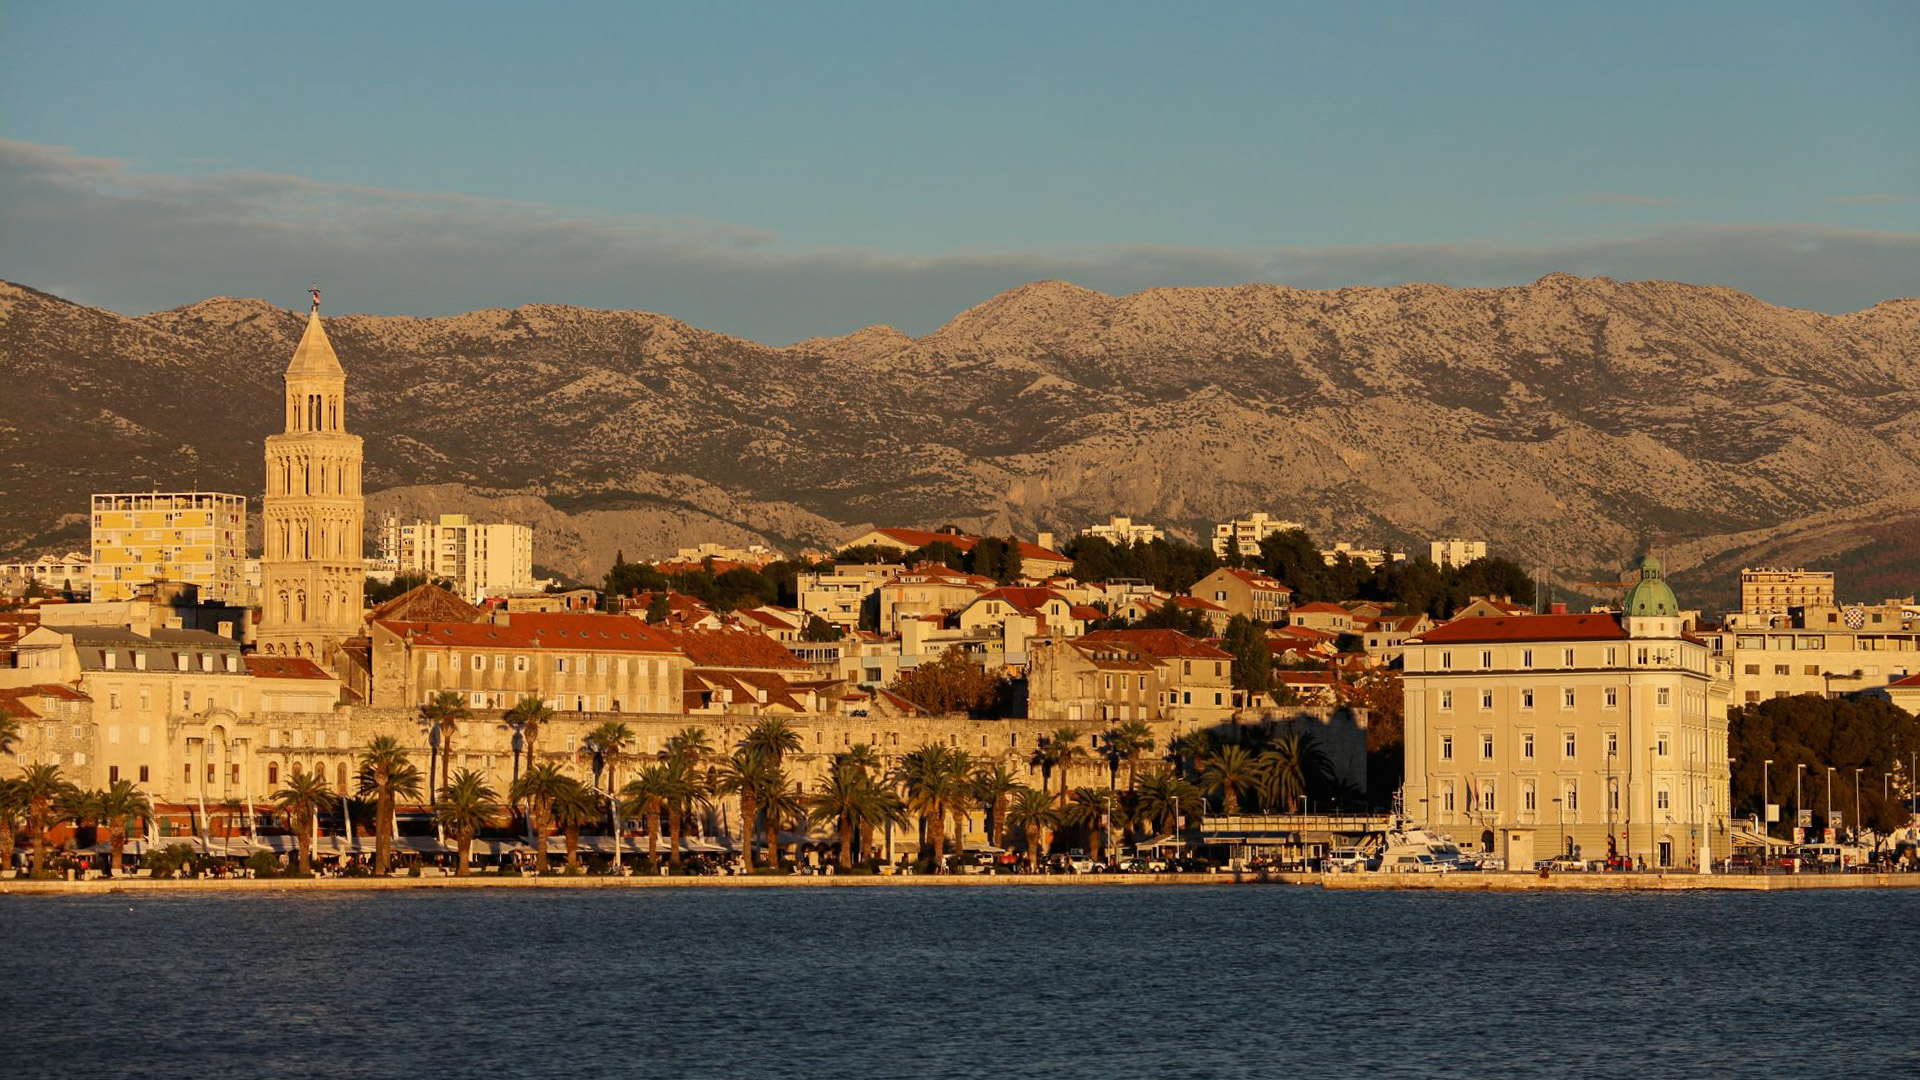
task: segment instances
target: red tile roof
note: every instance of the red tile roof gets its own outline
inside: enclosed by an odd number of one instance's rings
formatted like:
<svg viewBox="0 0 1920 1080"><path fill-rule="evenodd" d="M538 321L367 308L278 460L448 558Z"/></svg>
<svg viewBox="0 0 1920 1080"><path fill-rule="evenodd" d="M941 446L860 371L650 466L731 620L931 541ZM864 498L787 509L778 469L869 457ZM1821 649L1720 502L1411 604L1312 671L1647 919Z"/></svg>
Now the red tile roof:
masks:
<svg viewBox="0 0 1920 1080"><path fill-rule="evenodd" d="M1589 640L1624 640L1629 636L1615 615L1604 613L1583 614L1549 614L1462 618L1421 633L1416 640L1430 644Z"/></svg>
<svg viewBox="0 0 1920 1080"><path fill-rule="evenodd" d="M875 531L911 549L921 548L936 542L945 542L963 553L970 551L982 538L970 535L936 532L927 530L900 528L880 528ZM1016 541L1022 559L1048 560L1069 564L1073 561L1062 554L1026 541Z"/></svg>
<svg viewBox="0 0 1920 1080"><path fill-rule="evenodd" d="M1888 685L1903 688L1909 687L1920 688L1920 673L1916 673L1894 681Z"/></svg>
<svg viewBox="0 0 1920 1080"><path fill-rule="evenodd" d="M414 588L373 608L366 621L449 622L472 622L480 616L480 610L446 590L429 583Z"/></svg>
<svg viewBox="0 0 1920 1080"><path fill-rule="evenodd" d="M1155 659L1175 658L1192 659L1232 659L1232 654L1204 643L1178 631L1170 630L1105 630L1086 635L1080 641L1092 643L1106 642L1133 650Z"/></svg>
<svg viewBox="0 0 1920 1080"><path fill-rule="evenodd" d="M1240 568L1222 567L1224 571L1251 587L1265 591L1276 591L1290 595L1292 590L1277 580L1265 574Z"/></svg>
<svg viewBox="0 0 1920 1080"><path fill-rule="evenodd" d="M1106 613L1094 606L1075 604L1069 610L1070 617L1077 620L1090 621L1095 621L1106 618Z"/></svg>
<svg viewBox="0 0 1920 1080"><path fill-rule="evenodd" d="M1297 606L1292 609L1296 614L1304 613L1311 614L1318 613L1348 616L1352 615L1348 610L1336 604L1328 602L1314 602Z"/></svg>
<svg viewBox="0 0 1920 1080"><path fill-rule="evenodd" d="M810 671L811 667L779 642L764 634L755 631L695 630L669 630L662 635L685 653L696 667L744 670L787 670Z"/></svg>
<svg viewBox="0 0 1920 1080"><path fill-rule="evenodd" d="M284 678L326 680L333 678L310 659L294 657L275 657L252 655L244 658L249 674L259 678Z"/></svg>
<svg viewBox="0 0 1920 1080"><path fill-rule="evenodd" d="M493 623L430 623L381 621L379 625L420 645L485 649L508 648L608 652L678 653L680 649L665 634L637 619L626 616L580 613L514 613L506 626Z"/></svg>
<svg viewBox="0 0 1920 1080"><path fill-rule="evenodd" d="M1171 598L1169 602L1179 608L1204 611L1221 612L1226 611L1225 607L1203 598L1188 596L1176 596Z"/></svg>

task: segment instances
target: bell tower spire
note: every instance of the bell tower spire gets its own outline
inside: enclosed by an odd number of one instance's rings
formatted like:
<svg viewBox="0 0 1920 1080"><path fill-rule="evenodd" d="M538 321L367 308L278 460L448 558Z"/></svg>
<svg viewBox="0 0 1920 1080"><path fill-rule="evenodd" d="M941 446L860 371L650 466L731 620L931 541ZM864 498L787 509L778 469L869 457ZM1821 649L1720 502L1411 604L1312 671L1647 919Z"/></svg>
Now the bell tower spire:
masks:
<svg viewBox="0 0 1920 1080"><path fill-rule="evenodd" d="M319 316L321 292L314 282L308 320L285 373L284 431L266 438L266 481L263 501L262 612L259 641L263 654L308 657L328 667L336 666L339 643L360 633L364 602L362 440L345 429L345 374Z"/></svg>

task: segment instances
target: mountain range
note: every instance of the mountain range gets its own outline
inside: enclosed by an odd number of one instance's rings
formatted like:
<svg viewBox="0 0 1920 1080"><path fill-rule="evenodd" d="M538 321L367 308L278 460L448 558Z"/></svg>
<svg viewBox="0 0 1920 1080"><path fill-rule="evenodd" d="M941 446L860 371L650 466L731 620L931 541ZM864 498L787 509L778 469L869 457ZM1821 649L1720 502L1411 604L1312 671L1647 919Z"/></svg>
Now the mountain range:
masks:
<svg viewBox="0 0 1920 1080"><path fill-rule="evenodd" d="M1728 288L1552 275L1524 287L1467 290L1428 285L1312 291L1271 285L1157 289L1116 297L1060 282L1037 282L994 297L917 340L885 325L777 348L702 330L660 314L539 304L438 318L328 316L327 331L349 375L349 428L365 437L369 519L466 511L533 523L541 565L595 580L617 553L651 557L700 540L829 549L867 524L958 525L976 532L1068 533L1118 512L1204 538L1213 522L1259 509L1305 522L1320 539L1423 549L1426 539L1472 537L1564 583L1615 578L1633 556L1651 547L1700 602L1727 600L1739 565L1794 563L1839 568L1843 594L1911 594L1920 564L1920 299L1898 299L1843 316L1780 308ZM0 548L16 553L84 546L89 492L197 487L260 495L263 436L278 428L280 379L306 316L259 300L222 297L132 318L0 281Z"/></svg>

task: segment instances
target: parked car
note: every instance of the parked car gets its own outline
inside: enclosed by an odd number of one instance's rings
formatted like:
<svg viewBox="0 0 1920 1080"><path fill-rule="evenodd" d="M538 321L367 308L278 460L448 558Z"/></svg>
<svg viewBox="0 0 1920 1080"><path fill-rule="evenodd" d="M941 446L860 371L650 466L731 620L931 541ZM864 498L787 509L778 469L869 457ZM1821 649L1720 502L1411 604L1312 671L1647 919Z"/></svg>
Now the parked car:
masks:
<svg viewBox="0 0 1920 1080"><path fill-rule="evenodd" d="M1566 855L1559 855L1536 863L1536 869L1542 869L1558 872L1585 872L1588 868L1587 861L1576 856Z"/></svg>

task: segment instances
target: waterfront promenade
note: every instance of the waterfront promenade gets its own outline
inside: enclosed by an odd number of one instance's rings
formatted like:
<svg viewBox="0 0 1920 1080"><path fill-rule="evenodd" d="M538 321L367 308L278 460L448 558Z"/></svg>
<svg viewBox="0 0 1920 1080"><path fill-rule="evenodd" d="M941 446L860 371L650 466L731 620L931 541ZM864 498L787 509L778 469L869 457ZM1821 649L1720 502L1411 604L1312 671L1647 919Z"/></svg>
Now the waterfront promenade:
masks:
<svg viewBox="0 0 1920 1080"><path fill-rule="evenodd" d="M1920 888L1920 874L1746 874L1565 873L1542 877L1535 873L1485 872L1451 874L1259 873L1222 872L1175 874L1021 874L880 876L858 875L661 876L550 876L499 877L494 875L358 878L95 878L82 881L0 879L0 895L89 895L149 893L213 893L384 891L467 889L720 889L1126 887L1261 885L1315 886L1332 891L1514 892L1705 891L1787 891Z"/></svg>

